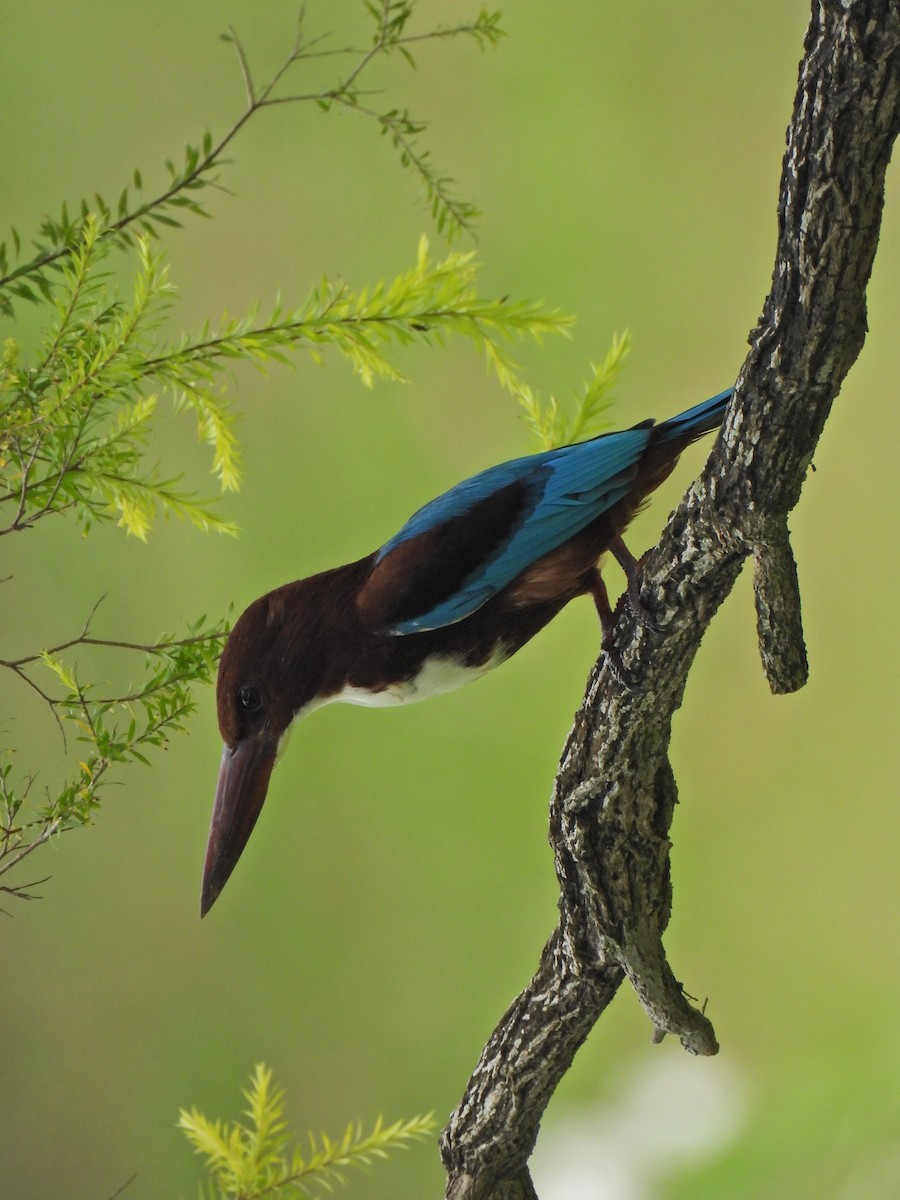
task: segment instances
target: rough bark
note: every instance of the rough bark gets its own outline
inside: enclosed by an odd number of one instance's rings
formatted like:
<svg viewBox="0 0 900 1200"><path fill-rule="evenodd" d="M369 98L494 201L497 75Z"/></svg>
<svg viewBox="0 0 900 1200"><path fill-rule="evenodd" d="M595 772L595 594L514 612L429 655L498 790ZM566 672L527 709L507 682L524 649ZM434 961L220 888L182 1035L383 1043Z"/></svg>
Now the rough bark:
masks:
<svg viewBox="0 0 900 1200"><path fill-rule="evenodd" d="M449 1200L537 1200L527 1167L544 1109L578 1049L627 975L660 1036L673 1032L693 1054L717 1052L712 1024L688 1000L667 961L661 940L671 908L668 834L677 793L668 753L672 716L682 699L687 674L706 627L749 557L753 561L759 643L763 667L774 693L796 690L808 677L798 583L787 523L834 399L863 342L866 330L866 289L878 241L887 164L900 126L900 0L814 0L780 182L778 242L773 282L721 432L704 471L687 493L644 565L640 589L643 620L621 601L614 630L621 661L615 670L601 658L590 677L586 694L563 752L551 804L551 839L560 886L559 923L545 947L535 976L499 1021L441 1138Z"/></svg>

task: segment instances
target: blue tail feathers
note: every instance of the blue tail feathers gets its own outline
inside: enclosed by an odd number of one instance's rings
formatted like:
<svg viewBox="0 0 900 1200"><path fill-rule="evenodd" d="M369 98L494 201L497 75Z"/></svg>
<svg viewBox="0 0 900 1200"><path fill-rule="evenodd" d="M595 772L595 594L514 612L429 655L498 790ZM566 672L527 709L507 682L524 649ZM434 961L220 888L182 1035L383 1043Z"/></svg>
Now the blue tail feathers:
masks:
<svg viewBox="0 0 900 1200"><path fill-rule="evenodd" d="M665 441L688 434L701 435L718 427L721 423L726 407L733 394L733 388L729 388L713 397L657 425L658 437Z"/></svg>

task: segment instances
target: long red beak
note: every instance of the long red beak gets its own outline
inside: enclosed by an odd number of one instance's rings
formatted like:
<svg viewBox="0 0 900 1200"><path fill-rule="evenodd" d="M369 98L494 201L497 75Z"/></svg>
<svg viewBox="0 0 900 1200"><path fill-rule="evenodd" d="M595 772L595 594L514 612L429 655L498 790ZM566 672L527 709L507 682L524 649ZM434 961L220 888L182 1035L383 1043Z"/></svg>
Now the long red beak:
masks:
<svg viewBox="0 0 900 1200"><path fill-rule="evenodd" d="M209 911L234 869L255 825L265 799L270 778L276 759L277 744L263 733L243 740L232 749L225 745L223 750L207 846L201 896L201 918Z"/></svg>

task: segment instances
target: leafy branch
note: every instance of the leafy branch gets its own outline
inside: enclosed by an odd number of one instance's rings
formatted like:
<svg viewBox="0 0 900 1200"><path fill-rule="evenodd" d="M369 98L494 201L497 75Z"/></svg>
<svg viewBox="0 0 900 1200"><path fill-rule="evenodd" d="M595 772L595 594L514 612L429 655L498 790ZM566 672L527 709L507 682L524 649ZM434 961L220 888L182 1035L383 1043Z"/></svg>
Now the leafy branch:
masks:
<svg viewBox="0 0 900 1200"><path fill-rule="evenodd" d="M327 346L347 358L364 383L403 378L384 352L388 343L402 345L418 340L441 342L453 334L469 339L492 366L502 384L517 393L523 389L505 345L511 338L566 331L571 318L531 301L485 300L477 294L477 268L471 253L454 252L434 263L422 238L415 266L388 283L355 292L341 282L324 281L299 308L284 311L277 305L268 320L259 322L254 311L213 331L207 322L198 334L187 333L170 345L157 345L156 334L174 295L160 249L142 238L131 303L109 294L99 267L110 250L94 217L85 222L84 239L62 269L65 286L54 295L55 316L35 367L19 364L19 348L10 339L0 364L0 513L6 505L9 513L0 535L22 531L52 513L70 511L86 531L94 521L112 521L144 540L158 512L186 519L202 530L233 533L235 527L213 514L210 504L145 462L145 450L154 428L158 398L145 389L155 384L171 392L178 408L194 411L200 439L213 449L212 469L223 489L236 489L241 475L234 421L218 379L239 360L263 368L272 362L287 362L290 351L305 350L318 359Z"/></svg>
<svg viewBox="0 0 900 1200"><path fill-rule="evenodd" d="M208 1194L211 1200L258 1200L263 1197L279 1200L287 1191L308 1196L310 1184L332 1191L335 1184L345 1184L344 1169L367 1166L435 1130L435 1122L430 1114L385 1126L380 1116L367 1135L359 1123L349 1125L338 1139L308 1134L309 1150L298 1147L286 1153L288 1139L284 1117L284 1091L272 1087L272 1074L264 1064L257 1064L244 1095L247 1101L246 1122L211 1120L194 1108L180 1111L178 1123L197 1154L204 1156L209 1173Z"/></svg>
<svg viewBox="0 0 900 1200"><path fill-rule="evenodd" d="M160 251L153 251L147 239L140 240L132 299L128 303L110 292L101 268L112 247L103 241L100 221L91 214L84 224L82 240L61 268L62 283L53 290L52 316L34 366L22 361L21 347L8 338L0 365L0 511L9 514L0 526L0 535L24 531L46 516L69 511L86 532L94 521L115 520L129 532L144 540L158 510L184 518L203 530L234 532L233 527L213 514L208 504L143 459L153 428L158 398L145 392L146 360L173 294ZM221 398L201 389L189 393L202 439L213 444L215 465L223 485L234 485L230 470L236 451L232 418Z"/></svg>
<svg viewBox="0 0 900 1200"><path fill-rule="evenodd" d="M245 87L246 103L240 115L217 141L208 130L197 143L187 145L181 165L165 160L169 179L165 188L152 198L143 200L143 175L137 168L113 205L96 192L91 200L84 199L74 215L64 203L59 219L44 217L34 244L35 254L19 263L23 244L17 231L12 231L12 255L6 243L0 244L0 313L12 314L14 298L35 303L51 299L53 274L84 244L86 227L92 216L99 218L103 238L131 244L136 234L157 237L163 227L179 227L185 214L210 215L199 194L207 187L218 186L218 172L228 161L224 156L233 140L256 113L277 105L316 104L323 112L338 105L375 122L399 153L401 165L418 175L438 230L450 238L470 228L478 212L472 204L453 195L452 180L438 172L418 140L426 125L405 110L373 108L362 103L362 78L375 61L397 52L409 65L414 66L413 47L432 41L471 37L482 47L497 43L503 35L498 13L483 9L471 20L411 34L406 30L414 12L415 0L383 0L361 6L375 26L369 48L326 49L330 34L308 38L305 32L305 12L301 10L294 43L287 57L265 84L256 86L246 53L234 29L222 38L234 45ZM331 86L307 92L279 94L278 89L294 66L323 58L350 59L350 63Z"/></svg>
<svg viewBox="0 0 900 1200"><path fill-rule="evenodd" d="M187 719L196 707L191 687L211 681L227 630L223 621L210 626L203 617L182 638L164 637L149 645L91 636L89 618L80 634L42 652L13 659L0 659L0 667L12 672L48 704L62 730L73 728L76 741L86 747L72 772L46 803L25 809L35 778L29 775L19 784L13 779L13 751L0 749L0 877L5 875L58 833L89 823L99 804L98 791L110 767L132 761L148 765L147 749L164 746L173 732L183 731ZM144 678L113 695L104 695L95 684L81 682L77 665L62 656L80 646L144 655ZM31 884L1 889L15 896L31 898Z"/></svg>
<svg viewBox="0 0 900 1200"><path fill-rule="evenodd" d="M198 338L188 335L145 364L145 374L186 389L201 378L208 382L234 358L243 358L262 366L271 360L284 361L284 351L301 346L318 359L321 346L330 345L348 358L364 383L370 386L376 377L396 381L404 378L380 348L391 341L401 345L422 339L442 342L448 334L467 337L488 361L505 387L517 389L516 369L503 344L514 337L566 332L573 318L532 301L484 300L476 290L477 265L471 253L452 253L437 263L429 258L427 238L421 238L415 266L390 282L355 293L342 282L324 280L299 308L285 313L278 305L267 322L259 324L251 317L227 322L218 332L205 327Z"/></svg>
<svg viewBox="0 0 900 1200"><path fill-rule="evenodd" d="M13 314L13 300L27 300L42 310L43 323L34 354L10 336L0 345L0 536L32 529L47 516L68 515L86 532L96 523L114 523L144 541L159 515L178 516L202 531L235 532L206 499L149 456L158 439L161 394L195 417L199 438L212 452L212 471L221 491L238 488L240 457L226 375L237 362L264 368L303 350L318 360L330 347L346 358L364 383L402 378L390 351L414 341L436 344L458 335L473 345L512 394L524 392L508 348L513 339L567 331L570 318L537 303L481 298L472 253L451 252L435 262L422 238L415 265L389 282L354 291L342 281L324 280L295 308L276 304L266 320L251 312L167 340L161 331L176 302L160 235L186 217L207 215L203 190L215 185L231 141L257 111L279 104L315 103L323 110L342 105L378 121L400 152L401 160L423 178L437 224L449 235L460 231L474 215L474 208L456 200L417 142L423 126L403 111L374 107L363 86L375 61L397 53L410 65L420 44L468 36L484 47L500 39L498 16L483 10L474 18L441 29L412 29L413 0L383 0L361 6L374 28L368 48L330 48L328 37L307 37L302 12L292 50L266 84L256 85L245 51L233 31L226 37L235 47L246 92L245 110L223 138L188 146L180 168L168 161L169 185L152 199L144 201L140 171L113 207L97 194L76 215L41 222L31 259L9 269L6 247L0 247L0 316ZM0 667L45 702L61 730L74 731L84 753L54 797L48 790L37 804L37 774L21 770L14 779L12 750L0 751L0 874L5 874L57 834L90 820L113 767L146 759L146 752L181 727L194 706L190 687L210 680L225 630L225 621L199 621L185 635L147 644L96 640L89 631L49 649L0 660ZM85 653L104 646L121 654L144 652L147 664L142 681L117 688L96 682L84 663ZM304 94L288 94L285 83L293 67L317 60L340 66L336 83ZM4 888L9 894L31 895L25 886ZM13 234L16 259L22 242Z"/></svg>

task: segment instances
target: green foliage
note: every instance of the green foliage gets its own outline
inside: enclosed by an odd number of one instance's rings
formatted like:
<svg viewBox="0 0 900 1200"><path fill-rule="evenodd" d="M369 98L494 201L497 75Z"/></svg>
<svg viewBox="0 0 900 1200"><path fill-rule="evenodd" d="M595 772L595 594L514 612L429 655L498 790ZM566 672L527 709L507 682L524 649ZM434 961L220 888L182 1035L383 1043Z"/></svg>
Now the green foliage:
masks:
<svg viewBox="0 0 900 1200"><path fill-rule="evenodd" d="M612 402L612 387L620 372L631 347L631 334L627 330L620 336L614 335L612 344L602 364L592 365L592 375L575 401L573 414L567 417L555 395L545 402L525 384L515 381L511 388L525 412L527 422L540 449L549 449L568 444L601 432L606 423L603 419Z"/></svg>
<svg viewBox="0 0 900 1200"><path fill-rule="evenodd" d="M373 120L421 180L438 229L451 237L470 225L476 209L455 197L449 180L437 172L417 139L424 126L404 111L366 107L362 83L372 63L395 55L414 66L413 51L424 43L470 37L484 48L501 37L497 14L486 11L449 27L414 30L411 0L385 0L360 6L373 31L368 49L329 49L328 37L307 37L302 14L292 51L267 83L257 87L240 42L231 31L246 91L246 109L219 141L207 133L187 149L179 167L167 161L168 183L153 199L143 199L143 174L136 170L114 205L98 195L41 222L27 259L17 232L0 250L0 318L15 316L17 301L36 306L41 330L30 353L12 331L0 349L0 536L34 529L46 516L68 515L85 534L95 523L113 523L144 541L159 515L183 518L201 531L235 532L204 497L156 462L161 395L195 418L199 438L212 451L211 470L220 491L239 487L240 457L227 386L236 362L264 368L302 350L317 358L330 349L345 357L364 384L403 377L389 352L413 341L437 344L459 335L476 347L508 390L525 394L508 351L512 339L565 331L570 319L535 303L481 298L472 253L453 252L433 261L423 237L414 266L388 282L354 291L341 281L324 280L299 307L276 305L266 320L253 311L171 338L164 335L177 299L166 265L161 236L188 217L209 216L205 196L217 184L230 142L256 113L275 104L315 103L323 112L340 105ZM80 635L0 661L1 667L43 699L62 731L73 731L79 753L59 787L50 785L6 750L0 751L0 876L4 876L53 836L92 819L112 769L141 761L183 726L194 705L192 688L210 681L227 629L225 619L196 621L180 634L125 642L92 636L89 617ZM96 657L105 647L117 656L145 655L143 681L111 688L108 669ZM300 94L285 91L289 71L323 65L338 65L338 82ZM30 883L0 886L7 894L30 896Z"/></svg>
<svg viewBox="0 0 900 1200"><path fill-rule="evenodd" d="M189 408L197 418L199 436L213 448L213 470L223 489L236 488L240 479L239 452L220 378L237 361L262 367L287 360L289 352L304 349L318 358L326 347L345 355L366 385L378 377L397 381L403 377L385 354L387 344L442 340L453 333L469 339L493 366L505 387L520 388L504 340L565 329L570 319L531 302L488 301L478 295L472 254L452 253L436 264L429 258L426 239L421 240L416 265L390 282L354 293L344 283L324 281L299 308L283 311L279 305L260 323L254 313L182 336L171 344L157 344L160 323L174 297L159 247L139 238L133 300L125 303L112 293L100 268L112 247L101 238L99 221L89 216L83 230L83 241L61 268L61 283L50 292L53 316L34 366L20 365L15 342L10 341L0 371L0 507L11 513L0 535L29 528L44 516L68 510L87 531L93 522L113 519L130 533L144 540L158 512L185 518L203 530L235 531L175 478L165 477L144 457L158 407L153 385L171 392L178 408Z"/></svg>
<svg viewBox="0 0 900 1200"><path fill-rule="evenodd" d="M362 103L363 94L358 86L358 76L372 58L380 54L388 55L397 51L411 67L416 65L411 48L414 44L431 40L470 36L483 48L497 43L504 34L500 26L500 12L482 8L473 20L420 33L407 33L407 26L413 14L416 0L382 0L379 4L366 0L365 7L377 25L371 49L344 78L339 85L320 98L320 104L326 111L331 104L339 104L375 121L399 155L401 165L418 176L424 189L426 199L439 233L451 239L470 228L480 213L472 203L456 196L452 177L440 174L434 167L429 152L421 149L418 138L426 126L404 109L376 110Z"/></svg>
<svg viewBox="0 0 900 1200"><path fill-rule="evenodd" d="M318 359L323 348L332 348L348 359L363 382L370 386L376 378L398 381L404 377L384 353L388 344L404 345L414 341L442 343L451 334L469 339L487 360L504 386L515 391L520 385L505 344L515 336L539 337L548 332L565 332L573 318L530 301L486 300L479 296L476 284L477 268L472 253L454 252L436 263L429 258L427 238L420 239L416 265L391 281L354 293L344 282L324 280L298 309L285 311L278 304L267 320L260 322L253 313L241 319L226 319L216 332L205 326L198 336L188 334L147 363L148 371L163 382L181 390L186 403L192 403L201 385L208 385L236 358L264 367L271 361L286 362L286 352L302 348Z"/></svg>
<svg viewBox="0 0 900 1200"><path fill-rule="evenodd" d="M76 215L64 203L59 217L45 216L32 243L33 255L22 260L22 238L14 229L9 242L0 243L0 315L12 315L15 300L38 304L52 299L52 286L66 261L85 244L87 226L92 222L100 226L102 238L131 245L137 236L159 236L168 228L179 227L186 216L210 216L203 191L218 184L220 168L227 164L225 152L241 129L260 109L283 104L314 104L324 112L338 106L372 120L398 153L401 165L418 177L439 232L450 239L471 228L479 213L473 204L454 195L454 180L435 169L428 151L422 148L419 139L426 125L406 110L374 108L362 101L372 93L361 85L372 63L396 53L410 66L416 66L412 48L429 42L471 37L483 48L498 42L503 35L499 13L481 9L473 19L448 26L410 32L408 27L414 15L415 0L363 0L361 8L374 25L370 46L364 50L329 48L330 34L306 37L305 12L301 10L293 50L266 84L256 86L245 53L234 29L222 38L235 46L245 86L247 107L222 138L217 140L206 130L198 142L186 144L182 163L165 160L168 182L156 196L145 200L143 174L137 168L113 204L98 193L82 200ZM287 93L281 90L287 76L297 64L309 67L321 59L335 60L343 69L334 84L304 93Z"/></svg>
<svg viewBox="0 0 900 1200"><path fill-rule="evenodd" d="M172 733L181 731L196 706L192 689L212 679L227 629L224 620L210 624L203 616L180 638L165 637L148 645L93 638L87 624L79 636L46 650L15 660L0 660L0 666L7 668L46 702L63 732L72 729L80 750L67 779L41 803L28 804L36 777L32 772L19 784L13 774L13 751L0 748L0 877L21 864L32 852L58 834L90 821L99 804L98 789L111 767L131 762L149 763L145 751L164 746ZM112 650L118 657L140 655L144 661L143 679L116 693L104 692L97 682L82 682L77 665L66 654L80 647ZM28 899L33 895L31 883L0 887L6 893Z"/></svg>
<svg viewBox="0 0 900 1200"><path fill-rule="evenodd" d="M435 1122L430 1114L385 1126L380 1117L367 1135L359 1123L349 1125L338 1139L308 1134L309 1149L298 1146L288 1153L283 1091L272 1088L271 1072L262 1064L257 1064L248 1089L243 1093L248 1103L245 1122L212 1121L194 1108L180 1111L178 1124L197 1153L205 1158L209 1175L206 1193L212 1200L252 1200L264 1196L277 1200L280 1196L320 1194L322 1189L332 1193L336 1184L344 1184L344 1169L371 1165L375 1159L385 1159L392 1150L408 1148L410 1142L434 1132Z"/></svg>
<svg viewBox="0 0 900 1200"><path fill-rule="evenodd" d="M102 269L112 247L102 240L100 220L89 214L71 256L61 264L59 279L44 306L49 309L49 321L33 365L22 363L12 340L0 373L0 511L10 514L0 528L0 535L25 530L47 515L68 511L86 532L94 521L114 519L130 533L144 539L158 510L186 518L201 529L234 532L176 480L164 477L144 460L158 401L146 388L154 380L152 364L154 340L172 295L160 250L153 251L147 239L140 239L132 300L123 302L112 290ZM230 418L223 401L185 376L181 398L196 411L202 437L213 444L215 466L224 486L234 486L236 448Z"/></svg>

